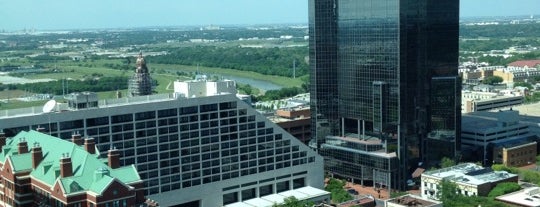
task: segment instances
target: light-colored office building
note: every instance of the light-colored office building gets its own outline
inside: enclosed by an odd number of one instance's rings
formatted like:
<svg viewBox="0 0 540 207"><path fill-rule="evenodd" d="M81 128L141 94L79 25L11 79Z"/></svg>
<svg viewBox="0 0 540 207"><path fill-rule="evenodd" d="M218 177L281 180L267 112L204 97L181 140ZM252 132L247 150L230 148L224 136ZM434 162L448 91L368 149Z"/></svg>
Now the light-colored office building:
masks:
<svg viewBox="0 0 540 207"><path fill-rule="evenodd" d="M211 96L225 93L236 94L236 83L231 80L224 80L214 81L208 80L207 75L197 75L195 80L181 82L176 80L173 84L175 93L183 94L186 97L191 98L198 97Z"/></svg>
<svg viewBox="0 0 540 207"><path fill-rule="evenodd" d="M436 194L439 189L439 186L442 180L447 180L456 184L458 189L458 193L467 196L487 196L491 190L499 183L504 182L517 182L519 177L515 174L512 174L505 171L494 171L489 168L485 168L472 163L463 163L455 166L424 172L421 177L421 194L422 198L437 200Z"/></svg>
<svg viewBox="0 0 540 207"><path fill-rule="evenodd" d="M145 183L144 190L146 197L157 202L161 206L222 206L282 193L295 194L306 186L323 189L323 161L322 157L278 126L257 112L250 106L230 93L208 93L204 96L194 98L189 94L183 94L177 90L175 94L163 94L132 97L98 101L97 105L78 103L79 108L69 107L67 103L58 103L50 102L44 107L0 111L0 128L10 137L21 131L39 128L44 128L44 132L53 136L68 140L75 131L87 137L93 137L100 152L105 152L111 148L117 148L121 154L121 165L134 164ZM222 91L218 87L205 91ZM71 100L83 100L75 98Z"/></svg>
<svg viewBox="0 0 540 207"><path fill-rule="evenodd" d="M462 113L467 113L479 111L487 111L507 107L514 106L522 104L524 100L523 95L501 95L497 93L489 92L466 91L462 91L462 100L461 107Z"/></svg>

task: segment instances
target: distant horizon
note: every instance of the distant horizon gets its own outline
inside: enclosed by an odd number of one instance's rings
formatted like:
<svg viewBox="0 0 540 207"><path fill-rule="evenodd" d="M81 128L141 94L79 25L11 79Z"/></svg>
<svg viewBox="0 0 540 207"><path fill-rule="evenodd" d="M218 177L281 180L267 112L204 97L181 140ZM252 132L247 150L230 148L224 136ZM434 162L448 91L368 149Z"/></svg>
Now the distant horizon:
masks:
<svg viewBox="0 0 540 207"><path fill-rule="evenodd" d="M65 0L45 1L20 0L14 1L0 1L0 20L0 31L20 31L26 29L41 31L83 30L115 29L120 28L152 28L175 27L196 27L214 25L220 26L235 25L267 25L290 24L308 24L308 0L186 0L178 1L156 0L151 1L129 0L120 0L110 1L106 0L78 1ZM460 11L460 18L500 17L540 15L537 10L540 6L540 0L461 0Z"/></svg>
<svg viewBox="0 0 540 207"><path fill-rule="evenodd" d="M230 27L244 27L255 26L262 27L267 26L286 25L290 26L297 25L307 26L309 22L288 22L280 23L255 23L251 24L245 23L246 24L238 23L212 24L203 24L195 25L197 24L189 25L165 25L145 26L141 26L125 27L127 26L92 28L72 28L46 29L28 28L24 28L12 30L8 30L0 28L0 32L3 30L8 33L13 32L18 32L26 30L34 30L37 32L41 32L54 31L58 32L63 31L89 30L122 30L143 29L147 29L168 28L172 29L185 28L191 28L195 29L209 26ZM536 14L526 15L525 14L519 15L512 15L490 16L472 16L460 17L460 20L466 19L485 18L515 17L522 17L533 16L540 21L540 13Z"/></svg>

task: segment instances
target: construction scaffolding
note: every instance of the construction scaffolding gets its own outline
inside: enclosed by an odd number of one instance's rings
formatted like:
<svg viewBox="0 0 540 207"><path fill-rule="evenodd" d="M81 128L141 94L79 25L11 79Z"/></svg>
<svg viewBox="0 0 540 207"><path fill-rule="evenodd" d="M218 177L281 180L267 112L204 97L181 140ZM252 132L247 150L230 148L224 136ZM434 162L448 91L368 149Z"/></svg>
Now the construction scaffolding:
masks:
<svg viewBox="0 0 540 207"><path fill-rule="evenodd" d="M129 79L128 84L128 96L132 97L137 96L141 96L148 95L152 94L152 80L150 76L149 72L144 59L141 52L138 57L136 63L137 67L136 68L135 74Z"/></svg>

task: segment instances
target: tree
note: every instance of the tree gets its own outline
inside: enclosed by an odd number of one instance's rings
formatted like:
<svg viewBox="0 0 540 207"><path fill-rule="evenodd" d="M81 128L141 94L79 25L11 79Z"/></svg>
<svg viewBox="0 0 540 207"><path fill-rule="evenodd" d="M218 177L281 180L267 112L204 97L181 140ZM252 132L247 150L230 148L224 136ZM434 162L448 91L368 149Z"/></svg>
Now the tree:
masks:
<svg viewBox="0 0 540 207"><path fill-rule="evenodd" d="M482 82L482 83L490 85L495 85L500 83L503 82L503 78L498 76L489 76L491 77L486 77Z"/></svg>
<svg viewBox="0 0 540 207"><path fill-rule="evenodd" d="M447 157L443 157L441 160L441 168L445 168L453 166L457 165L455 164L457 163L453 160Z"/></svg>
<svg viewBox="0 0 540 207"><path fill-rule="evenodd" d="M314 205L315 204L311 201L307 201L303 200L301 201L299 200L293 196L287 198L285 198L283 204L275 204L271 207L309 207Z"/></svg>
<svg viewBox="0 0 540 207"><path fill-rule="evenodd" d="M495 197L513 192L520 190L521 188L518 183L514 182L505 182L503 183L498 183L496 187L492 189L488 195L488 197L494 198Z"/></svg>
<svg viewBox="0 0 540 207"><path fill-rule="evenodd" d="M482 205L480 206L498 207L502 207L506 206L505 204L497 201L495 201L491 198L474 196L465 196L458 193L458 185L448 180L443 179L438 186L438 190L436 195L438 200L442 202L444 207L450 207L473 206L477 206Z"/></svg>
<svg viewBox="0 0 540 207"><path fill-rule="evenodd" d="M351 200L353 197L345 190L342 188L344 187L346 182L334 178L330 178L325 188L325 190L331 192L331 198L334 203L340 203L349 200Z"/></svg>
<svg viewBox="0 0 540 207"><path fill-rule="evenodd" d="M436 198L444 203L450 201L456 200L459 196L458 192L457 194L458 187L456 184L448 180L445 179L441 180L441 181L437 187L437 191Z"/></svg>
<svg viewBox="0 0 540 207"><path fill-rule="evenodd" d="M491 168L495 171L507 171L507 172L516 174L520 172L521 171L517 168L513 167L507 167L502 164L493 164Z"/></svg>
<svg viewBox="0 0 540 207"><path fill-rule="evenodd" d="M530 90L534 89L533 88L532 84L531 83L521 82L515 82L514 85L514 87L519 87L517 86L526 87Z"/></svg>

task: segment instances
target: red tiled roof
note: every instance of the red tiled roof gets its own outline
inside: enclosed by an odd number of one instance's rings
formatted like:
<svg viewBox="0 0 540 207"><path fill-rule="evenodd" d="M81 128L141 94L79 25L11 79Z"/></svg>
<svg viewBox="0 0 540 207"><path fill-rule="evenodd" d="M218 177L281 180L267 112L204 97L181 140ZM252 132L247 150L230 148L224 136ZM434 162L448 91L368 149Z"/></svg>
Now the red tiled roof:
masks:
<svg viewBox="0 0 540 207"><path fill-rule="evenodd" d="M540 64L540 60L519 60L521 61L516 61L508 64L508 66L523 67L527 66L528 67L535 67L535 66Z"/></svg>

